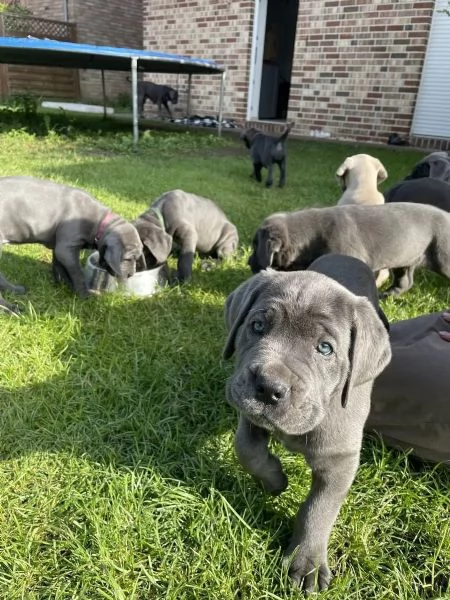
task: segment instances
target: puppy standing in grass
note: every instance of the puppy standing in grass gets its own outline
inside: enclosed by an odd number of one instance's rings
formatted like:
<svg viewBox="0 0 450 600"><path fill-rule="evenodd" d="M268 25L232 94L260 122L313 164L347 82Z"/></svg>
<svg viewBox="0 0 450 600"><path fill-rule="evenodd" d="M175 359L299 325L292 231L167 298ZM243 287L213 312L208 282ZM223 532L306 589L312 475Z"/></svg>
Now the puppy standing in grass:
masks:
<svg viewBox="0 0 450 600"><path fill-rule="evenodd" d="M118 215L113 213L83 190L51 181L30 177L5 177L0 179L0 243L22 244L27 243L40 243L53 250L52 269L55 280L65 282L82 298L90 294L80 262L80 251L84 248L98 248L100 259L99 264L119 279L125 279L135 274L136 263L142 256L142 246L138 233L133 225ZM12 285L0 274L0 290L18 293L25 293L25 287ZM15 311L15 307L1 300L2 305Z"/></svg>
<svg viewBox="0 0 450 600"><path fill-rule="evenodd" d="M387 171L382 163L376 158L367 154L358 154L346 158L336 171L336 175L344 193L338 201L338 205L356 204L361 205L375 205L384 203L384 196L378 189L378 184L386 180L388 176ZM384 269L377 275L377 286L381 287L385 281L389 280L389 271Z"/></svg>
<svg viewBox="0 0 450 600"><path fill-rule="evenodd" d="M286 182L286 154L285 141L294 124L292 122L286 129L281 136L277 137L267 135L254 128L248 129L241 134L241 138L250 152L251 158L253 165L253 172L252 176L260 183L262 179L261 174L262 167L267 168L268 172L266 183L267 188L273 186L273 165L278 164L280 171L279 187L283 187Z"/></svg>
<svg viewBox="0 0 450 600"><path fill-rule="evenodd" d="M374 278L367 265L350 257L329 255L317 260L307 272L280 273L271 270L255 275L238 287L227 299L225 309L228 337L224 351L225 359L236 353L236 369L227 383L227 401L241 413L235 439L236 452L241 465L261 483L267 492L277 495L286 489L288 482L280 461L269 449L270 436L277 438L291 451L302 453L312 470L312 484L308 495L298 512L287 555L293 555L289 572L294 582L309 592L315 591L316 570L319 590L327 588L331 578L327 557L328 540L339 511L357 472L364 424L370 409L370 397L374 380L388 364L391 356L388 334L380 317Z"/></svg>
<svg viewBox="0 0 450 600"><path fill-rule="evenodd" d="M331 253L349 255L366 262L374 272L386 269L393 269L393 282L383 295L399 295L412 287L415 267L423 266L450 279L450 214L431 206L409 203L392 203L387 205L369 206L348 205L322 208L312 208L286 213L277 213L267 217L257 231L253 241L253 251L248 262L254 273L269 267L285 271L306 269L318 256Z"/></svg>
<svg viewBox="0 0 450 600"><path fill-rule="evenodd" d="M191 278L195 252L221 259L230 256L236 249L239 241L237 229L227 218L223 211L211 200L180 190L173 190L165 193L156 200L149 209L134 221L146 251L157 257L159 263L165 262L170 252L172 244L167 243L169 237L180 249L177 271L177 279L182 282ZM163 235L164 230L168 236Z"/></svg>

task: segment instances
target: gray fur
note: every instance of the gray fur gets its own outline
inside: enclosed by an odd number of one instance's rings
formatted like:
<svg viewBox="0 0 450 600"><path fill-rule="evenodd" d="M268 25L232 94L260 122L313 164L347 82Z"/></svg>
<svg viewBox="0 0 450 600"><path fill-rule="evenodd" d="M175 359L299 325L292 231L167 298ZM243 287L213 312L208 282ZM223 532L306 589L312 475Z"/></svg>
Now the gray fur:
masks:
<svg viewBox="0 0 450 600"><path fill-rule="evenodd" d="M407 202L427 204L441 209L450 212L450 184L441 180L428 177L416 179L404 180L389 188L384 194L386 203L395 202Z"/></svg>
<svg viewBox="0 0 450 600"><path fill-rule="evenodd" d="M166 231L180 249L180 254L178 259L177 278L181 281L188 280L192 274L192 268L195 252L219 258L225 258L232 254L238 245L238 233L236 227L227 218L223 211L211 200L178 189L166 192L155 201L150 209L158 209L163 217Z"/></svg>
<svg viewBox="0 0 450 600"><path fill-rule="evenodd" d="M235 370L227 383L227 401L241 413L235 440L236 453L243 467L259 481L267 492L277 495L286 489L288 482L280 461L268 448L271 434L289 449L303 454L312 470L312 484L309 494L299 510L287 553L292 580L309 592L314 591L316 571L318 589L326 589L331 578L327 557L328 540L337 515L351 485L358 467L363 428L370 406L370 397L374 379L387 365L391 356L388 334L370 301L356 295L328 276L313 271L282 273L269 269L254 276L241 285L226 300L225 313L228 335L223 357L228 358L235 352L236 360ZM331 343L334 351L326 357L318 351L320 343ZM358 282L356 286L359 293L365 292ZM334 269L324 266L331 273ZM364 295L372 293L369 288Z"/></svg>
<svg viewBox="0 0 450 600"><path fill-rule="evenodd" d="M450 184L450 158L447 152L443 151L437 151L429 154L416 164L410 174L404 179L406 180L422 178L434 178Z"/></svg>
<svg viewBox="0 0 450 600"><path fill-rule="evenodd" d="M393 203L384 205L368 206L349 205L327 208L311 208L289 213L276 213L266 218L256 233L253 243L253 252L248 261L253 273L271 266L279 270L299 270L307 268L313 260L324 254L332 253L350 255L363 261L375 272L385 269L393 269L393 282L384 295L398 295L408 290L413 284L413 276L416 266L423 266L450 279L450 214L431 206L411 203Z"/></svg>
<svg viewBox="0 0 450 600"><path fill-rule="evenodd" d="M292 122L280 136L270 136L253 127L246 130L240 136L243 141L250 152L253 168L252 176L259 182L262 180L261 173L262 168L267 168L268 173L266 183L267 188L273 186L273 165L278 164L280 171L279 187L283 187L286 182L286 152L285 141L294 124Z"/></svg>
<svg viewBox="0 0 450 600"><path fill-rule="evenodd" d="M53 250L52 270L56 281L64 281L79 295L84 297L89 295L84 273L80 263L80 251L84 248L98 248L101 264L120 280L134 275L136 268L136 262L142 255L142 246L137 231L133 226L118 215L113 215L108 209L83 190L46 180L30 177L0 177L0 243L9 243L13 244L34 243L42 244ZM24 287L12 285L0 274L0 291L25 292ZM95 239L105 215L112 215L101 232L100 239Z"/></svg>

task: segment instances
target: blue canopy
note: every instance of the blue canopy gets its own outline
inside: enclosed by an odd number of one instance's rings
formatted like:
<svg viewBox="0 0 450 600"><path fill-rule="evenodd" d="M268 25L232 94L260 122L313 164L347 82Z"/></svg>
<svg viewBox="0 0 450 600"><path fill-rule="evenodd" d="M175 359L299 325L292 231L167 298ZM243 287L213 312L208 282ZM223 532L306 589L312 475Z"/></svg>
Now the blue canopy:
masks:
<svg viewBox="0 0 450 600"><path fill-rule="evenodd" d="M131 71L132 79L131 83L133 107L133 136L136 144L138 140L137 83L137 72L189 74L188 101L189 106L191 79L192 74L221 74L221 81L219 103L219 121L218 134L221 134L223 94L226 71L224 67L219 65L214 61L187 56L171 54L155 51L149 51L127 48L82 44L29 37L25 38L15 37L0 37L0 63L11 64L23 64L39 66L47 66L84 69Z"/></svg>
<svg viewBox="0 0 450 600"><path fill-rule="evenodd" d="M215 61L187 56L171 54L155 51L149 51L127 48L82 44L44 39L12 37L0 37L0 63L13 64L22 64L87 69L129 71L131 67L131 60L136 58L139 71L158 73L205 74L220 74L226 70L223 66L218 65Z"/></svg>

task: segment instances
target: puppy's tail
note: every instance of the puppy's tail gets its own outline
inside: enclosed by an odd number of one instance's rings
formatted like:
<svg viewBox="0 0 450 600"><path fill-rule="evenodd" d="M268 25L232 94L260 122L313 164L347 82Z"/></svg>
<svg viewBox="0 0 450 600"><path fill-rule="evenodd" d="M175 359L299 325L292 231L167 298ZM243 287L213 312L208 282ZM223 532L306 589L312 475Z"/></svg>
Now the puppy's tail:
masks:
<svg viewBox="0 0 450 600"><path fill-rule="evenodd" d="M276 142L277 144L280 143L284 142L291 130L295 124L294 122L291 122L287 127L285 131L282 134L277 140Z"/></svg>

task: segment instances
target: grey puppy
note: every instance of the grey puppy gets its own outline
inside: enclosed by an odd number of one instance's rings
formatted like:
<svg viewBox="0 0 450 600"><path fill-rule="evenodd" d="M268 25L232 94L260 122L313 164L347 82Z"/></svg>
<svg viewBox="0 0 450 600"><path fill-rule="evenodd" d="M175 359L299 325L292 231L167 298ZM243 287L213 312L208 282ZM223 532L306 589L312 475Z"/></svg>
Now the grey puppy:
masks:
<svg viewBox="0 0 450 600"><path fill-rule="evenodd" d="M253 241L253 252L248 261L253 273L269 267L279 270L299 270L307 268L313 260L324 254L332 253L349 255L366 262L375 273L383 269L392 269L393 278L390 288L382 295L399 295L412 287L415 267L422 266L450 278L450 214L431 206L411 203L392 203L383 205L369 206L348 205L326 208L311 208L288 213L277 213L267 217L257 231Z"/></svg>
<svg viewBox="0 0 450 600"><path fill-rule="evenodd" d="M120 279L125 279L133 275L136 269L136 262L142 256L142 244L136 230L133 225L111 211L83 190L58 183L31 177L19 177L0 177L0 242L13 244L34 243L42 244L53 250L52 269L55 281L64 281L79 295L84 297L89 295L84 273L80 263L80 251L84 248L98 248L100 257L99 264ZM0 274L0 290L24 293L25 287L12 285Z"/></svg>
<svg viewBox="0 0 450 600"><path fill-rule="evenodd" d="M449 212L450 212L450 184L441 180L428 177L414 179L404 180L396 184L387 190L384 194L386 203L395 202L408 202L428 204Z"/></svg>
<svg viewBox="0 0 450 600"><path fill-rule="evenodd" d="M138 96L138 106L140 115L143 115L145 102L147 98L154 104L158 105L158 113L161 118L162 115L162 106L164 106L170 117L172 120L173 116L169 104L170 103L174 105L178 103L178 91L169 86L146 81L139 81L137 86Z"/></svg>
<svg viewBox="0 0 450 600"><path fill-rule="evenodd" d="M235 449L241 465L261 483L267 492L277 495L286 489L288 482L279 460L268 448L271 434L290 450L302 453L312 470L312 483L308 496L298 511L292 537L286 553L290 560L290 577L308 592L314 591L316 576L318 588L323 591L332 579L327 557L329 536L341 506L353 481L358 467L364 424L369 413L371 392L374 379L388 365L391 355L388 333L369 299L354 294L329 276L313 271L281 273L270 269L252 277L231 293L226 302L225 317L229 334L223 355L227 359L236 353L235 371L227 383L227 401L241 413L235 439Z"/></svg>
<svg viewBox="0 0 450 600"><path fill-rule="evenodd" d="M177 268L177 278L181 281L188 280L192 274L192 268L195 252L222 259L230 255L237 247L239 239L237 229L227 218L223 211L212 200L176 189L165 193L152 204L149 211L159 213L163 221L165 230L180 249ZM154 243L154 239L148 228L146 236L141 239L146 247L151 248ZM139 231L142 236L142 227L136 222Z"/></svg>
<svg viewBox="0 0 450 600"><path fill-rule="evenodd" d="M151 269L166 262L172 248L172 238L165 230L165 223L161 212L155 208L151 207L131 222L135 226L143 245L144 269Z"/></svg>
<svg viewBox="0 0 450 600"><path fill-rule="evenodd" d="M450 184L450 158L447 152L443 151L437 151L426 156L416 164L409 175L404 178L407 180L428 177L440 180L449 184Z"/></svg>
<svg viewBox="0 0 450 600"><path fill-rule="evenodd" d="M259 182L262 180L261 171L263 167L267 168L268 172L266 183L267 188L273 186L273 165L278 164L280 171L279 187L283 187L286 182L286 154L285 141L294 124L292 122L286 129L281 136L276 137L267 135L255 128L249 128L241 134L241 138L250 152L253 168L252 176Z"/></svg>

